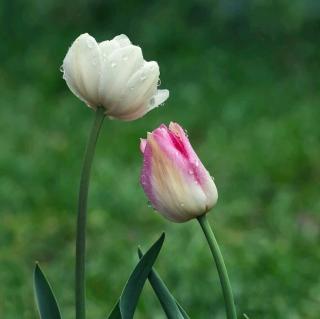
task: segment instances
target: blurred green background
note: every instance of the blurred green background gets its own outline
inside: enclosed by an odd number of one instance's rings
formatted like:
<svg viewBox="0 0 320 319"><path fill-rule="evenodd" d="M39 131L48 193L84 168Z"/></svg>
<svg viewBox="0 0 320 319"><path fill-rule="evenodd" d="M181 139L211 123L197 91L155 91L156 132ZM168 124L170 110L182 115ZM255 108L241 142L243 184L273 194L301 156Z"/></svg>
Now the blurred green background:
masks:
<svg viewBox="0 0 320 319"><path fill-rule="evenodd" d="M36 318L32 289L32 272L35 260L39 260L51 282L61 305L64 318L73 318L73 284L76 199L83 153L93 113L69 91L59 70L68 47L79 34L88 32L101 41L122 33L127 34L134 44L142 45L146 60L157 60L161 67L162 88L170 88L171 98L162 106L135 122L106 121L98 144L94 165L89 201L88 250L87 270L88 318L104 318L118 297L131 270L137 261L136 248L139 243L145 250L164 230L168 236L156 267L174 294L193 318L225 318L222 296L216 271L203 236L195 220L181 225L168 222L150 208L138 182L141 163L138 140L160 124L175 120L186 128L196 151L214 177L219 190L219 203L209 216L222 248L235 294L238 311L260 319L318 319L320 311L320 199L319 195L320 169L320 74L320 1L314 0L169 1L117 1L5 0L0 2L0 131L0 212L0 317L7 319L27 319ZM135 318L165 318L150 288L146 284Z"/></svg>

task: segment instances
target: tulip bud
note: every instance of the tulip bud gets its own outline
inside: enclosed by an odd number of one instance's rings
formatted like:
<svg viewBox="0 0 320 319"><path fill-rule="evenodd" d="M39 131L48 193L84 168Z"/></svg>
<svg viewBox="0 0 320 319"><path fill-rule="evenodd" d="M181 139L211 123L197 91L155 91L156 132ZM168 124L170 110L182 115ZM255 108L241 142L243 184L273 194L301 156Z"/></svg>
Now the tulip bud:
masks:
<svg viewBox="0 0 320 319"><path fill-rule="evenodd" d="M143 164L140 182L147 196L153 207L171 221L178 222L183 222L204 214L207 212L216 204L218 197L217 189L212 178L199 159L192 147L183 129L176 123L170 123L169 127L162 125L151 133L148 133L147 139L141 139L140 148L143 154Z"/></svg>
<svg viewBox="0 0 320 319"><path fill-rule="evenodd" d="M132 45L130 41L126 35L119 35L109 41L104 41L98 44L95 39L86 33L81 35L77 38L69 49L62 66L63 72L63 77L71 91L91 108L95 109L100 106L104 107L108 116L117 119L130 121L141 117L149 111L164 102L169 96L169 90L158 90L157 87L160 73L158 64L154 61L148 62L144 60L140 47Z"/></svg>

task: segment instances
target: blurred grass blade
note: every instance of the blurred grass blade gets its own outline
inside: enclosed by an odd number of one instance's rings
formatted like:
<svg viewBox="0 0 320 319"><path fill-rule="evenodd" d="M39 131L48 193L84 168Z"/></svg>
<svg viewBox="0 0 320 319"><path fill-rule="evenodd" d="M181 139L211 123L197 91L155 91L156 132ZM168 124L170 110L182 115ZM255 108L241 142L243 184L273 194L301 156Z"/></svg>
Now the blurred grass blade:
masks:
<svg viewBox="0 0 320 319"><path fill-rule="evenodd" d="M138 300L145 282L155 262L163 244L165 236L164 232L160 237L152 246L141 259L130 276L121 295L119 304L121 313L122 319L132 319L137 305Z"/></svg>
<svg viewBox="0 0 320 319"><path fill-rule="evenodd" d="M36 300L37 305L41 319L61 319L59 308L56 300L51 288L46 278L37 263L34 270L34 289Z"/></svg>
<svg viewBox="0 0 320 319"><path fill-rule="evenodd" d="M185 311L178 303L165 284L161 278L154 269L151 269L148 277L149 281L157 296L168 319L190 319ZM139 259L143 257L143 252L139 249L138 250Z"/></svg>

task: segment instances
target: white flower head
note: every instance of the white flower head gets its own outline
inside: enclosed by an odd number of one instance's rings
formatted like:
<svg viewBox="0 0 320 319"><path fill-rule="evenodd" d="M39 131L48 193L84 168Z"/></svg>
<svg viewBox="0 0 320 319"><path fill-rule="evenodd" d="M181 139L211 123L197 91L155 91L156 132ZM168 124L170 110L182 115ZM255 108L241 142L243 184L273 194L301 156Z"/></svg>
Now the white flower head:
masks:
<svg viewBox="0 0 320 319"><path fill-rule="evenodd" d="M160 72L158 64L154 61L148 62L144 60L142 53L141 48L132 44L126 35L119 35L110 40L99 43L89 34L86 33L79 36L73 43L69 49L62 65L63 71L63 77L71 91L91 108L95 109L100 106L104 107L108 116L112 118L131 121L144 116L147 112L161 104L169 97L169 90L157 90Z"/></svg>

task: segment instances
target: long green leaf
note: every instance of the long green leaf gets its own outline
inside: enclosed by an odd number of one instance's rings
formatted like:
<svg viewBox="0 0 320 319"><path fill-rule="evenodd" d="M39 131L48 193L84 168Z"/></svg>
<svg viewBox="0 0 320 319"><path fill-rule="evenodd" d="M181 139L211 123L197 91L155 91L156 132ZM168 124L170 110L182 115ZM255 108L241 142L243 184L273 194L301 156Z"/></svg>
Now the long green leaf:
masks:
<svg viewBox="0 0 320 319"><path fill-rule="evenodd" d="M152 269L149 274L148 278L150 283L154 290L161 304L163 309L166 314L168 319L190 319L188 315L185 310L181 307L169 290L166 285L156 271ZM143 252L139 249L138 250L139 259L143 257Z"/></svg>
<svg viewBox="0 0 320 319"><path fill-rule="evenodd" d="M119 300L116 304L111 312L108 317L108 319L129 319L133 318L134 312L140 295L144 284L153 265L161 249L165 237L164 232L157 241L153 245L139 262L131 274L124 288Z"/></svg>
<svg viewBox="0 0 320 319"><path fill-rule="evenodd" d="M119 301L118 301L111 312L108 317L108 319L122 319L120 310Z"/></svg>
<svg viewBox="0 0 320 319"><path fill-rule="evenodd" d="M36 300L37 305L41 319L61 319L59 308L55 297L49 284L45 276L37 263L34 270L34 289Z"/></svg>
<svg viewBox="0 0 320 319"><path fill-rule="evenodd" d="M137 305L138 300L145 282L155 262L163 244L165 236L164 232L160 237L140 260L131 275L121 295L120 300L120 311L123 319L132 319Z"/></svg>

